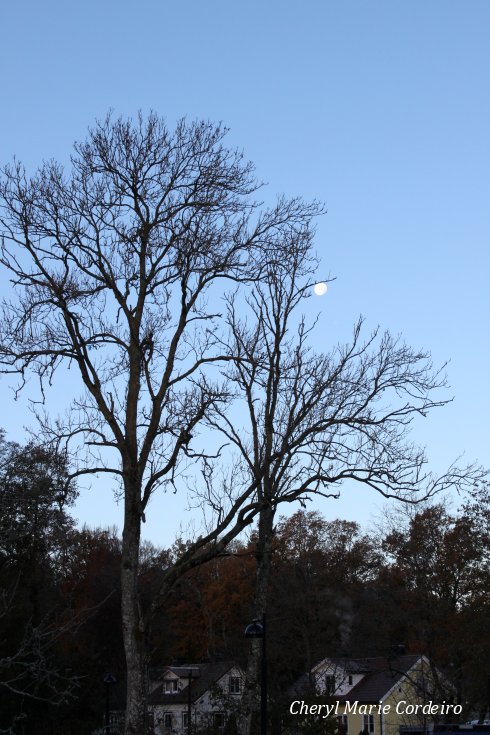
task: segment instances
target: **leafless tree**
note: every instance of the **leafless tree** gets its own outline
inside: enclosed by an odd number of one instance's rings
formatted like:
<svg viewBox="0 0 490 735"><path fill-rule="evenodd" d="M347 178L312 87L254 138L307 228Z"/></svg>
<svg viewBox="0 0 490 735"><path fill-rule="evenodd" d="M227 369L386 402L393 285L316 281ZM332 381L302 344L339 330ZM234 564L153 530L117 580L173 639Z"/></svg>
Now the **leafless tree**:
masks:
<svg viewBox="0 0 490 735"><path fill-rule="evenodd" d="M180 122L172 133L156 115L133 122L108 118L90 131L86 142L76 144L68 174L55 162L46 163L30 178L18 162L4 168L0 188L2 241L1 262L10 273L15 297L4 301L0 329L0 359L4 372L19 373L22 390L30 373L38 376L42 397L64 366L73 368L80 389L66 418L43 427L78 463L74 476L107 472L119 478L124 496L124 522L122 546L122 622L127 665L126 735L140 735L144 730L145 709L144 642L146 625L139 601L138 578L141 525L151 496L162 485L175 483L180 459L193 462L201 455L192 441L204 417L211 422L230 397L211 367L231 359L220 333L220 301L227 285L258 280L283 259L283 244L309 230L310 221L321 209L298 200L280 200L274 208L265 211L252 199L257 187L250 164L223 145L224 129L210 124ZM255 498L250 509L245 507L254 489L226 512L210 535L200 538L181 567L191 564L190 557L211 541L223 543L224 519L238 530L259 507ZM239 510L241 521L233 524Z"/></svg>
<svg viewBox="0 0 490 735"><path fill-rule="evenodd" d="M221 432L236 451L237 463L234 475L234 490L239 496L244 489L253 485L260 506L256 544L257 572L255 598L255 617L260 620L266 611L275 515L278 504L303 500L314 495L336 497L340 483L351 481L366 489L373 489L386 498L398 498L413 503L447 487L470 485L481 473L476 467L451 467L443 477L434 477L427 469L425 452L410 442L409 431L414 419L447 402L438 391L446 386L442 371L433 369L429 355L412 349L400 340L378 330L362 337L362 319L355 325L351 342L319 355L312 347L315 324L308 328L300 309L318 266L312 254L311 229L290 236L281 261L266 269L262 281L254 284L244 302L241 296L228 299L228 316L233 341L226 346L233 360L224 367L230 391L240 408L241 422L235 422L233 410L217 405L208 422ZM250 733L259 668L260 640L252 643L244 700L243 733Z"/></svg>

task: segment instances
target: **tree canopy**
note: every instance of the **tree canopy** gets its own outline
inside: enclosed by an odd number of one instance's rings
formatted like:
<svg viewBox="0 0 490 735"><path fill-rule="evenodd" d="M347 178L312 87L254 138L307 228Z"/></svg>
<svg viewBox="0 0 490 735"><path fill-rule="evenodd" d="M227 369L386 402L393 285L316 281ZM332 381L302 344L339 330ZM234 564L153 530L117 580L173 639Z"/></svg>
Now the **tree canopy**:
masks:
<svg viewBox="0 0 490 735"><path fill-rule="evenodd" d="M9 464L8 521L2 532L10 549L43 544L43 530L52 555L61 554L65 506L74 497L71 481L86 475L107 474L117 479L123 497L124 523L120 548L121 628L126 660L126 735L139 735L146 728L148 641L157 609L183 576L226 551L238 535L258 518L254 614L260 616L266 608L274 542L274 519L279 505L315 494L333 496L344 479L411 503L415 492L426 496L450 486L464 487L480 476L479 469L451 467L441 478L428 473L425 451L410 442L412 420L445 403L444 377L425 351L415 350L378 328L365 336L360 319L350 337L323 353L310 348L311 329L302 315L303 299L317 279L318 261L314 252L314 219L325 210L319 203L281 197L268 208L255 199L260 186L241 153L226 146L226 128L206 122L179 121L173 131L155 114L131 120L109 116L89 130L86 141L75 144L68 168L49 160L30 176L18 161L3 167L0 182L1 264L10 275L14 293L3 299L0 323L0 365L3 372L18 375L18 390L27 389L29 375L37 376L42 402L65 368L73 374L65 414L54 418L38 410L44 449L33 446ZM163 487L175 489L186 467L201 471L203 484L191 490L208 514L204 533L187 543L165 568L153 569L151 602L143 593L146 565L141 546L141 531L152 495ZM350 555L337 525L338 553ZM42 471L43 462L50 465L49 483ZM220 438L207 445L210 430ZM54 537L60 538L60 553L52 545Z"/></svg>

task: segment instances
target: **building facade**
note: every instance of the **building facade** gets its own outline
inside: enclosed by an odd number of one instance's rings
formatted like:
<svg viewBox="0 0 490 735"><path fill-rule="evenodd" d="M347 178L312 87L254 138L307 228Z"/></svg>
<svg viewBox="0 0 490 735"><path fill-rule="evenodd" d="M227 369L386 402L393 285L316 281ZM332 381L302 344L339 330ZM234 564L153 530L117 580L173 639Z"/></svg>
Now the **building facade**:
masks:
<svg viewBox="0 0 490 735"><path fill-rule="evenodd" d="M224 729L230 718L234 718L242 695L243 673L240 668L230 661L217 663L195 664L165 667L160 673L153 675L149 705L153 728L155 735L183 735L188 732L188 725L190 717L192 732L208 728L217 732Z"/></svg>
<svg viewBox="0 0 490 735"><path fill-rule="evenodd" d="M309 675L303 677L294 688L290 714L302 721L308 718L326 719L335 716L345 735L423 735L434 728L434 723L457 720L462 708L452 702L452 689L443 677L431 667L427 658L419 655L399 655L394 657L348 658L326 658L315 665Z"/></svg>

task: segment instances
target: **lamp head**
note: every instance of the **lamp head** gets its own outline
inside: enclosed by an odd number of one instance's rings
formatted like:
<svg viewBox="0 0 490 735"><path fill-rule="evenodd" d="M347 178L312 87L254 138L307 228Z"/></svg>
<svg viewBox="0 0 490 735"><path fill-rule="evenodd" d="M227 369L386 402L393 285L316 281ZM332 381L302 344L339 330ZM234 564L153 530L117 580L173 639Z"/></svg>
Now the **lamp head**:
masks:
<svg viewBox="0 0 490 735"><path fill-rule="evenodd" d="M245 637L254 638L262 638L264 635L264 631L262 623L258 620L254 620L251 624L247 625L244 633Z"/></svg>

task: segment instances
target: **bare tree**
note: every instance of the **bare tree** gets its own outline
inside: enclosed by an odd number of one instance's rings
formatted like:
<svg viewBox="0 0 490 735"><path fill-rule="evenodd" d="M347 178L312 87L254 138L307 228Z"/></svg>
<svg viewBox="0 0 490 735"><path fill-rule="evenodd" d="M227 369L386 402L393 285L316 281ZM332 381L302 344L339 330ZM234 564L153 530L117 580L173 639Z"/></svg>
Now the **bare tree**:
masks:
<svg viewBox="0 0 490 735"><path fill-rule="evenodd" d="M74 475L109 473L119 478L124 495L124 524L122 546L122 618L127 667L126 735L139 735L144 731L145 709L144 643L146 624L139 601L138 580L141 525L151 496L160 486L175 482L180 459L193 462L201 455L192 439L204 417L211 418L228 399L227 391L212 376L210 367L230 358L219 332L219 299L227 281L236 284L256 279L282 259L282 243L305 231L320 207L282 199L270 210L262 210L251 197L257 187L250 164L223 145L224 129L207 123L179 123L173 133L154 115L133 122L108 118L89 132L87 142L76 144L68 174L55 162L46 163L30 178L18 162L4 168L0 187L2 239L1 263L10 272L16 298L4 302L0 330L0 359L4 372L18 372L22 390L30 373L38 376L42 397L63 364L74 368L80 388L66 420L43 426L79 463ZM251 520L244 497L225 514L229 523L241 507L241 519L236 528ZM198 541L196 549L204 549L206 541L216 541L226 528L221 517L214 533ZM257 512L257 501L249 512Z"/></svg>
<svg viewBox="0 0 490 735"><path fill-rule="evenodd" d="M445 384L444 376L433 368L428 354L411 349L400 340L378 330L362 338L362 319L355 326L350 343L337 347L327 354L318 354L311 346L315 325L308 327L301 313L301 305L310 287L318 265L312 254L312 230L305 230L290 237L281 262L267 269L261 282L254 284L246 300L246 309L240 296L228 301L228 315L232 337L227 349L234 360L225 368L229 389L240 406L242 421L237 424L229 407L225 411L218 405L209 421L235 448L238 459L233 481L238 495L241 487L253 486L260 506L256 544L257 571L255 597L255 617L260 620L266 609L276 508L280 503L304 500L312 495L335 497L342 482L351 480L362 487L373 489L386 498L399 498L411 503L447 487L470 484L481 472L473 467L462 469L452 466L443 477L436 478L427 471L425 452L411 443L408 435L413 419L446 402L438 393ZM260 650L260 640L252 643L248 667L242 733L249 733L256 701Z"/></svg>

